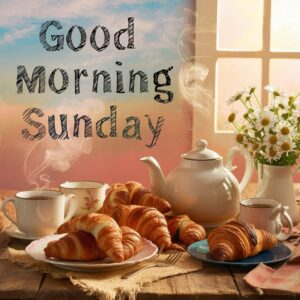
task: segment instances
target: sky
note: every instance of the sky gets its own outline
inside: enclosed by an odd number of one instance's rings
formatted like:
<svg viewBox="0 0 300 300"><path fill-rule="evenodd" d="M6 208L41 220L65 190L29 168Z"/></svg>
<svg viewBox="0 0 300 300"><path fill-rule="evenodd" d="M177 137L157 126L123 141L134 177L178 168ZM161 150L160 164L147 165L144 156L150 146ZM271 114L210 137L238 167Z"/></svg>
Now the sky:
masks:
<svg viewBox="0 0 300 300"><path fill-rule="evenodd" d="M91 93L93 79L89 78L82 80L80 95L74 95L74 69L86 68L91 78L92 70L110 70L112 78L117 68L115 64L117 60L124 64L121 69L124 73L124 84L128 86L128 70L141 70L148 74L149 80L149 95L134 94L129 96L147 99L152 99L153 89L152 76L155 71L174 65L177 69L181 62L178 52L178 40L184 25L184 9L186 1L175 0L151 1L146 0L142 1L135 0L101 1L97 0L85 1L74 0L52 1L48 0L34 1L27 0L21 1L2 1L0 3L0 63L3 71L0 75L0 95L2 100L12 103L41 103L46 106L55 105L66 97L80 100L97 95L104 99L117 97L114 93L104 95ZM25 90L22 95L16 95L16 71L18 65L25 65L27 72L31 75L34 67L39 65L46 66L46 82L54 68L63 68L68 72L70 82L68 89L60 95L54 94L46 83L46 93L42 95L37 93L29 95ZM87 34L87 43L81 51L75 52L69 49L65 42L63 50L52 52L46 51L39 42L39 33L41 25L45 20L59 20L64 29L58 30L50 28L46 39L51 43L50 34L63 34L65 39L68 31L73 25L83 26ZM115 32L123 28L127 28L127 17L134 17L135 37L135 49L126 49L122 51L115 48L112 38ZM88 41L93 28L98 25L105 26L109 30L111 37L110 45L100 53L94 50ZM97 36L99 45L103 40L103 36L100 31ZM78 40L78 33L75 29L74 36L74 45ZM127 100L129 91L120 97ZM121 41L126 45L126 33ZM59 76L56 77L59 83Z"/></svg>
<svg viewBox="0 0 300 300"><path fill-rule="evenodd" d="M6 171L0 175L0 188L30 188L56 186L64 180L93 180L105 182L125 181L133 179L149 184L146 168L139 162L139 158L146 155L152 155L158 158L166 170L170 170L178 162L179 156L190 148L191 115L187 113L177 83L180 69L184 61L178 48L182 33L185 29L190 0L117 0L111 1L91 0L87 1L79 0L0 0L0 167ZM48 134L38 142L32 142L23 138L21 133L24 128L34 129L24 122L22 115L25 110L32 107L40 108L46 114L39 119L47 128L47 116L55 115L57 128L59 128L59 114L68 114L68 129L71 136L73 116L86 114L92 118L94 137L84 138L80 129L80 138L64 141L51 139ZM45 51L39 40L39 33L42 23L50 20L58 20L63 27L60 31L51 27L47 33L47 41L53 44L51 34L63 35L65 41L68 30L74 25L83 27L87 35L87 42L84 48L77 52L71 51L65 42L62 50L54 52ZM29 94L25 83L23 94L18 94L16 85L17 69L20 65L25 67L30 78L35 66L44 66L46 75L46 92ZM174 93L174 100L168 104L162 104L155 101L154 96L158 93L154 91L153 74L162 69L167 69L171 66L175 67L169 73L171 80L169 90ZM111 105L117 105L117 138L99 139L95 133L95 122L108 114ZM129 17L134 17L134 49L119 50L114 46L113 37L116 32L127 27ZM109 46L101 52L94 51L89 42L92 30L99 25L104 26L109 30L111 38ZM69 77L69 86L63 93L57 94L50 90L47 79L55 68L65 69ZM99 93L92 92L92 74L94 70L105 70L110 73L112 81L112 92L104 94L100 85ZM142 71L148 76L148 93L140 93L137 79L135 93L128 92L129 70ZM128 116L137 116L140 121L141 140L135 139L127 140L121 136ZM146 146L151 140L152 134L145 115L149 115L154 125L160 116L165 119L161 134L156 146L150 149ZM74 69L86 69L89 76L81 79L80 94L74 95ZM123 72L125 94L116 94L116 70ZM104 40L99 31L96 36L99 46ZM79 34L74 30L74 44L79 43ZM121 38L121 43L127 45L127 32ZM59 88L60 84L59 75L55 80ZM116 66L116 61L122 62L122 66ZM159 81L163 83L165 79L160 77Z"/></svg>

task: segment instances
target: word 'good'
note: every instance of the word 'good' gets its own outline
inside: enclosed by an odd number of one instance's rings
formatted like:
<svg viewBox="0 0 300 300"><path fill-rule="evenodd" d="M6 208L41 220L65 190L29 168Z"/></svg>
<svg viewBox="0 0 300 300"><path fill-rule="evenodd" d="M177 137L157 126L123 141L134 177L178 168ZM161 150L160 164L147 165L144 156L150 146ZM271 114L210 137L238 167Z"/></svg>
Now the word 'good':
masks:
<svg viewBox="0 0 300 300"><path fill-rule="evenodd" d="M63 27L59 21L55 20L51 20L43 23L40 30L39 36L40 42L44 48L48 51L61 51L64 47L64 35L60 34ZM119 50L134 49L134 18L129 16L128 21L128 25L126 29L121 29L114 34L114 43L115 47ZM86 30L82 27L77 25L73 25L68 31L66 37L66 41L67 45L71 50L75 52L79 51L85 47L87 41L87 37ZM100 52L107 48L110 43L110 33L108 29L104 26L97 25L92 31L90 37L90 44L96 51ZM120 36L127 32L128 34L128 43L126 47L122 45L120 41ZM51 39L54 44L49 44L47 37L48 30L52 29L54 26L57 30L56 34L51 34ZM74 46L73 35L74 30L78 31L80 36L80 40L78 45ZM96 36L97 35L103 34L103 42L100 46Z"/></svg>

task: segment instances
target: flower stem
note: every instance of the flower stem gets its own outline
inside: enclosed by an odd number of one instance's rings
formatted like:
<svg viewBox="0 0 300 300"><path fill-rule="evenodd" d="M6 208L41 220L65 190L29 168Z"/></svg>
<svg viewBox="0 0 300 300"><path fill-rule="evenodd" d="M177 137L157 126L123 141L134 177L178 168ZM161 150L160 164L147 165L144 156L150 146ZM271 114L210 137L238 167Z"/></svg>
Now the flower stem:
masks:
<svg viewBox="0 0 300 300"><path fill-rule="evenodd" d="M263 110L262 107L262 106L255 93L254 91L253 93L257 103L258 104L260 109Z"/></svg>
<svg viewBox="0 0 300 300"><path fill-rule="evenodd" d="M233 126L239 131L237 132L241 132L241 128L239 128L235 122L232 122Z"/></svg>

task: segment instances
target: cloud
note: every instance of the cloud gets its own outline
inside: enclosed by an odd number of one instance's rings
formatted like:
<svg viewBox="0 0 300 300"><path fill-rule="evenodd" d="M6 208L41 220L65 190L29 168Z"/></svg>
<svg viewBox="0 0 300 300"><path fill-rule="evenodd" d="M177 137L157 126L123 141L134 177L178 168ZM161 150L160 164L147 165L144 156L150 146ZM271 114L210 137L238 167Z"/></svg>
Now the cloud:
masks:
<svg viewBox="0 0 300 300"><path fill-rule="evenodd" d="M34 25L42 20L56 19L65 22L69 22L77 18L82 18L82 21L87 23L87 26L100 24L108 27L108 29L114 32L124 27L129 16L135 17L136 31L136 43L144 45L144 41L151 40L151 45L147 44L146 46L152 48L174 46L174 41L178 35L178 28L180 28L182 20L172 11L179 4L173 4L172 1L136 0L117 0L113 1L97 0L91 0L87 1L81 0L41 0L37 1L27 0L11 0L0 2L0 27L9 29L9 32L5 34L1 43L13 41L24 36L34 30ZM19 29L11 30L12 26ZM152 6L157 3L161 5ZM169 9L168 14L165 9Z"/></svg>
<svg viewBox="0 0 300 300"><path fill-rule="evenodd" d="M38 0L40 1L25 0L21 1L17 0L13 0L9 1L2 1L0 4L0 26L5 27L9 27L10 25L21 24L27 22L31 20L53 18L72 18L80 16L84 16L88 17L96 14L95 9L103 4L104 1L98 0L91 0L87 1L77 0L72 1L64 0Z"/></svg>
<svg viewBox="0 0 300 300"><path fill-rule="evenodd" d="M24 28L18 29L14 29L6 33L0 41L0 45L11 43L18 39L19 39L23 38L27 36L32 32L34 31L35 27L34 25L30 25L30 26Z"/></svg>
<svg viewBox="0 0 300 300"><path fill-rule="evenodd" d="M116 0L112 1L102 0L91 0L87 1L83 0L41 0L37 1L27 0L11 0L9 1L0 1L0 26L5 27L16 24L24 23L30 19L41 19L54 18L61 19L81 17L97 17L97 18L106 16L111 17L110 11L117 8L121 5L132 6L132 8L143 5L144 7L148 3L159 3L159 1L144 0L142 3L140 0Z"/></svg>

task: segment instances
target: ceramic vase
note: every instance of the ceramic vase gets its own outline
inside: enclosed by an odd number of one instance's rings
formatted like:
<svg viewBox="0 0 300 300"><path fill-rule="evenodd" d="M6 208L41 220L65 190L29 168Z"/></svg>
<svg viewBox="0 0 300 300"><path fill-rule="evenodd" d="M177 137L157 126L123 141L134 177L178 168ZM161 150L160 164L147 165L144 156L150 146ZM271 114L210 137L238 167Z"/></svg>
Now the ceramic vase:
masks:
<svg viewBox="0 0 300 300"><path fill-rule="evenodd" d="M295 224L300 221L296 200L293 179L293 168L290 166L275 166L262 164L258 164L258 185L256 195L256 197L260 197L273 199L279 202L284 206L288 206L289 208L288 212L291 217L294 225Z"/></svg>

